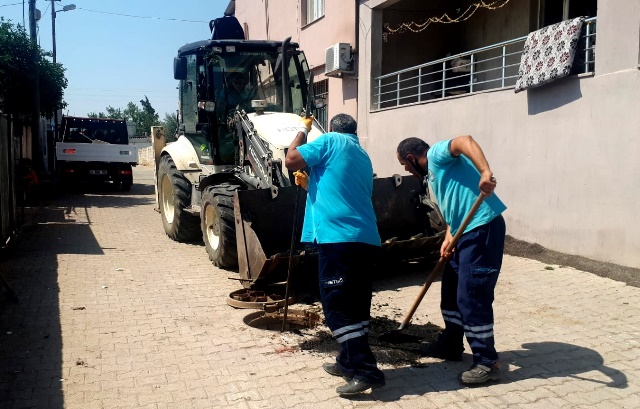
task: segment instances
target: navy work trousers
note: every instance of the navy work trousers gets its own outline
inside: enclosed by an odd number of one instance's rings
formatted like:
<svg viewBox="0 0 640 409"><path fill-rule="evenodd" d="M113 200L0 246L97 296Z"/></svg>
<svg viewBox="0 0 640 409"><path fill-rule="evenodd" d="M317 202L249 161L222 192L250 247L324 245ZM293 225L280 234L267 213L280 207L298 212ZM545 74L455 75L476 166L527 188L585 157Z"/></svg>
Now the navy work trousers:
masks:
<svg viewBox="0 0 640 409"><path fill-rule="evenodd" d="M368 341L368 337L372 292L371 267L378 247L361 243L332 243L328 244L318 244L319 285L322 305L326 323L341 348L336 360L338 365L347 376L376 383L384 383L384 374L379 370Z"/></svg>
<svg viewBox="0 0 640 409"><path fill-rule="evenodd" d="M502 263L506 228L503 216L498 216L489 223L478 227L462 235L450 261L443 272L441 292L441 310L446 325L440 339L453 352L463 352L463 336L465 336L472 350L474 363L491 366L498 361L493 332L494 321L493 310L494 293Z"/></svg>

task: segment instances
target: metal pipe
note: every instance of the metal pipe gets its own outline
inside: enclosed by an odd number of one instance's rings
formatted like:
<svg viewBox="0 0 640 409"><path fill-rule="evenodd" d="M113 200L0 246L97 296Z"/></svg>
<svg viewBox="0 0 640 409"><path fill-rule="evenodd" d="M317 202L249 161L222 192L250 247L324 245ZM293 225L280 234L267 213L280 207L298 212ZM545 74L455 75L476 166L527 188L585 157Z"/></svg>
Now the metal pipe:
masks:
<svg viewBox="0 0 640 409"><path fill-rule="evenodd" d="M443 99L445 97L446 79L446 61L443 61L442 64L442 88L441 95Z"/></svg>
<svg viewBox="0 0 640 409"><path fill-rule="evenodd" d="M504 87L505 85L506 65L506 46L503 46L502 49L503 50L502 55L502 76L501 87Z"/></svg>
<svg viewBox="0 0 640 409"><path fill-rule="evenodd" d="M475 54L471 54L470 65L470 75L469 79L470 87L470 92L473 92L473 82L474 68L475 58Z"/></svg>
<svg viewBox="0 0 640 409"><path fill-rule="evenodd" d="M586 29L586 33L585 54L585 73L589 72L589 60L590 40L590 34L591 24L587 23Z"/></svg>
<svg viewBox="0 0 640 409"><path fill-rule="evenodd" d="M420 67L418 73L418 102L421 102L422 86L422 67Z"/></svg>
<svg viewBox="0 0 640 409"><path fill-rule="evenodd" d="M282 94L283 108L283 112L288 112L287 110L289 103L289 91L288 54L288 47L291 41L291 37L288 37L283 41L282 46L282 67L281 65L282 73Z"/></svg>

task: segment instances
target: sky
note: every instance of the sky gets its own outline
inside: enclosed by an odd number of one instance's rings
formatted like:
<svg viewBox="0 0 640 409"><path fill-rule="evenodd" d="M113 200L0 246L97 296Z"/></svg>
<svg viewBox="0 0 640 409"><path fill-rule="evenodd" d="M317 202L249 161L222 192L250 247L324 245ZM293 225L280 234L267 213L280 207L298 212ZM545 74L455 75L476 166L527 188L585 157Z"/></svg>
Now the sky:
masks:
<svg viewBox="0 0 640 409"><path fill-rule="evenodd" d="M69 82L63 99L69 104L62 113L70 115L85 116L90 112L105 112L107 106L124 109L129 102L139 103L146 95L162 121L166 113L174 113L177 108L177 81L173 79L173 60L179 48L185 44L211 38L208 22L223 15L229 0L185 0L181 1L149 0L55 0L56 60L66 68L65 76ZM16 24L25 25L29 34L29 0L0 0L0 16ZM50 0L36 0L36 6L42 16L38 23L38 41L42 49L52 52L52 20ZM64 6L75 3L77 9L64 12L60 11Z"/></svg>

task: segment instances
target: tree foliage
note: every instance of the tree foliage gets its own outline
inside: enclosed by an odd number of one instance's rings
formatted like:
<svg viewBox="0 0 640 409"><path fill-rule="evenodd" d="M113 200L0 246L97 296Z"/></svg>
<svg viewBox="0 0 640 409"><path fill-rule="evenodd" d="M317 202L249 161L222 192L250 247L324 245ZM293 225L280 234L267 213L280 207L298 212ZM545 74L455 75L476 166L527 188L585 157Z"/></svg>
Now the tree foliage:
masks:
<svg viewBox="0 0 640 409"><path fill-rule="evenodd" d="M176 140L176 136L178 127L178 120L177 113L165 113L165 116L163 120L160 125L163 126L166 139L170 142Z"/></svg>
<svg viewBox="0 0 640 409"><path fill-rule="evenodd" d="M137 105L133 102L129 102L124 109L108 106L104 112L101 111L97 113L93 112L88 113L87 117L96 118L102 118L123 119L130 123L135 124L136 128L136 133L141 135L145 133L150 134L151 126L161 125L158 114L152 106L147 96L145 95L144 99L140 100L141 107Z"/></svg>
<svg viewBox="0 0 640 409"><path fill-rule="evenodd" d="M34 75L39 74L40 100L40 111L43 116L51 117L57 109L62 109L67 105L63 100L63 93L68 84L65 74L65 69L61 64L52 62L45 58L51 55L44 51L30 40L24 28L0 17L0 110L6 113L15 114L29 114L33 112L33 99L35 91L35 80Z"/></svg>

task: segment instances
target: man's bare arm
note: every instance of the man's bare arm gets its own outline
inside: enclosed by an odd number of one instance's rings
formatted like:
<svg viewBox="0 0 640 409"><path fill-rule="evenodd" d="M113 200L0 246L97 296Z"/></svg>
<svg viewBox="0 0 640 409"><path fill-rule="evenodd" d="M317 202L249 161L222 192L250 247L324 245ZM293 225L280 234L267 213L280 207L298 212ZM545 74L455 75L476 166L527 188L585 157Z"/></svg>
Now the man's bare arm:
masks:
<svg viewBox="0 0 640 409"><path fill-rule="evenodd" d="M479 188L484 195L490 196L496 187L496 182L485 156L479 144L469 135L455 137L451 142L450 147L451 154L457 157L463 154L470 159L479 172L481 176L479 184Z"/></svg>
<svg viewBox="0 0 640 409"><path fill-rule="evenodd" d="M297 149L297 147L305 143L306 139L306 136L304 132L298 132L296 136L290 145L288 149L287 154L285 160L285 167L291 170L296 171L305 168L307 165L302 156Z"/></svg>

